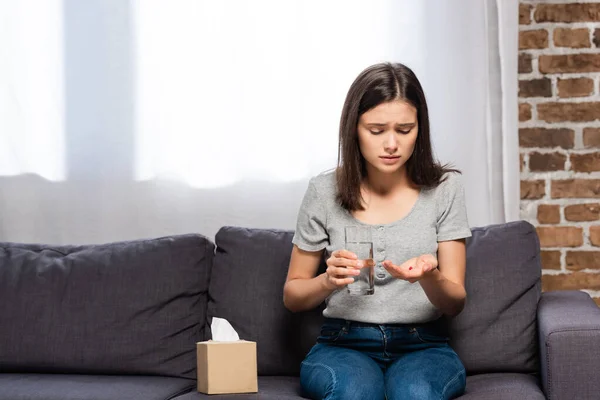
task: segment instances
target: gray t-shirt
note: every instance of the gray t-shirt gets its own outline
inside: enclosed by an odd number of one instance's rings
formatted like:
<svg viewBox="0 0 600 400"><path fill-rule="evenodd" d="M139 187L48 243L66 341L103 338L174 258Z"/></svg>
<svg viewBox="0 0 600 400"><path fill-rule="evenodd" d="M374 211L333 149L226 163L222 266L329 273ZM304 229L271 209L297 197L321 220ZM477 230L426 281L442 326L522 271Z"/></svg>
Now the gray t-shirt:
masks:
<svg viewBox="0 0 600 400"><path fill-rule="evenodd" d="M300 208L293 243L304 251L318 251L326 248L327 258L336 250L344 248L344 227L348 225L363 225L371 228L375 266L375 293L371 295L350 295L345 287L334 291L326 300L326 308L323 313L325 317L380 324L393 323L419 323L431 321L440 317L442 313L430 302L420 284L393 278L380 263L388 258L397 266L411 258L424 254L437 254L438 242L471 237L471 232L468 224L461 175L457 173L448 173L444 182L434 188L421 190L414 206L404 218L388 224L372 225L359 221L337 203L335 171L319 174L311 179Z"/></svg>

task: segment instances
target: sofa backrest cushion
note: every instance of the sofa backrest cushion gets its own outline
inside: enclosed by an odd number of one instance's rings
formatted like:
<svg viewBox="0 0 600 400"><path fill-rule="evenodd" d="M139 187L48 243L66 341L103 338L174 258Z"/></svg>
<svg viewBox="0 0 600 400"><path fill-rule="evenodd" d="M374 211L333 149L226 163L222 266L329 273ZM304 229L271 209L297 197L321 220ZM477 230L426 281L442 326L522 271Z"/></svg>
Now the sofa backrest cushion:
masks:
<svg viewBox="0 0 600 400"><path fill-rule="evenodd" d="M215 245L200 235L180 235L163 238L97 245L75 246L59 246L7 243L0 243L0 364L0 372L36 372L164 375L195 379L195 343L206 338L205 330L208 282Z"/></svg>
<svg viewBox="0 0 600 400"><path fill-rule="evenodd" d="M293 232L289 231L224 227L218 231L215 241L217 246L209 290L209 320L213 317L226 318L243 340L257 341L257 358L259 375L298 375L301 361L315 342L322 320L322 308L307 312L291 313L283 305L283 288L287 274L292 247ZM322 263L319 271L324 271L326 265Z"/></svg>
<svg viewBox="0 0 600 400"><path fill-rule="evenodd" d="M537 305L541 295L541 268L539 242L535 229L531 224L522 221L508 223L472 229L473 236L467 240L467 265L466 280L467 302L464 311L450 322L452 345L462 359L468 373L497 372L538 372L538 358L536 328L536 317Z"/></svg>

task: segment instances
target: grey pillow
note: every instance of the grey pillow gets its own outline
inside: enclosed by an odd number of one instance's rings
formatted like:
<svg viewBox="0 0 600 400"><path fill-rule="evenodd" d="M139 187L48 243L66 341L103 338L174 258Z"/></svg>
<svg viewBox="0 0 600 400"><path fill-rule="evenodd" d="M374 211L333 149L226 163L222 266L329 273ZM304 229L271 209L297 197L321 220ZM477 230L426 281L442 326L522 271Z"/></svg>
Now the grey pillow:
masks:
<svg viewBox="0 0 600 400"><path fill-rule="evenodd" d="M292 313L283 306L283 288L287 273L292 247L293 232L287 231L230 227L223 227L218 232L215 240L217 247L209 290L209 318L218 317L227 319L238 333L241 339L257 342L258 375L298 375L301 362L316 340L322 320L322 307L308 312ZM325 268L324 261L320 267L321 273Z"/></svg>
<svg viewBox="0 0 600 400"><path fill-rule="evenodd" d="M87 246L57 246L9 243L0 244L0 372L26 372L136 374L161 375L189 378L195 378L195 343L205 339L204 325L206 314L208 281L215 245L200 235L181 235L156 239Z"/></svg>
<svg viewBox="0 0 600 400"><path fill-rule="evenodd" d="M531 224L522 221L471 229L473 236L467 240L467 266L466 279L467 303L462 313L450 322L452 345L462 360L469 374L500 371L505 372L537 372L539 363L538 358L536 328L536 312L541 293L541 270L539 242L535 229Z"/></svg>

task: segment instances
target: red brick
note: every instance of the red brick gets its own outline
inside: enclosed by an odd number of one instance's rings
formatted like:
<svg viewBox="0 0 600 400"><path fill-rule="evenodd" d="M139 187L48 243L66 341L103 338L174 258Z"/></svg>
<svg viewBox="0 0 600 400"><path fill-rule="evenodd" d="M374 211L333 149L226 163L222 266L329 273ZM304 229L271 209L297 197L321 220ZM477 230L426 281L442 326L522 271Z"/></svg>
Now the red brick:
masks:
<svg viewBox="0 0 600 400"><path fill-rule="evenodd" d="M553 180L551 183L551 198L600 198L600 180L596 179L568 179L564 180Z"/></svg>
<svg viewBox="0 0 600 400"><path fill-rule="evenodd" d="M567 251L566 256L566 266L568 270L576 271L586 269L600 269L600 252L596 251Z"/></svg>
<svg viewBox="0 0 600 400"><path fill-rule="evenodd" d="M558 96L562 98L579 97L589 96L593 94L594 88L594 81L589 78L563 79L559 78L557 82L558 92Z"/></svg>
<svg viewBox="0 0 600 400"><path fill-rule="evenodd" d="M600 219L600 203L588 203L586 204L577 204L569 205L564 208L564 214L567 221L579 222L586 221L592 221Z"/></svg>
<svg viewBox="0 0 600 400"><path fill-rule="evenodd" d="M544 74L553 73L573 73L596 72L600 72L600 54L570 54L566 55L539 55L539 71Z"/></svg>
<svg viewBox="0 0 600 400"><path fill-rule="evenodd" d="M543 227L539 226L536 228L539 238L541 247L547 248L548 247L578 247L583 245L583 229L579 227L561 226L553 226Z"/></svg>
<svg viewBox="0 0 600 400"><path fill-rule="evenodd" d="M600 3L575 3L571 4L538 4L534 13L534 19L538 22L589 22L600 21Z"/></svg>
<svg viewBox="0 0 600 400"><path fill-rule="evenodd" d="M578 172L587 172L600 171L600 152L594 152L596 153L579 154L573 153L570 155L571 165L571 170Z"/></svg>
<svg viewBox="0 0 600 400"><path fill-rule="evenodd" d="M594 32L594 34L593 41L596 47L600 47L600 28L596 28Z"/></svg>
<svg viewBox="0 0 600 400"><path fill-rule="evenodd" d="M570 129L560 128L521 128L519 131L519 147L543 147L547 148L560 147L566 149L574 148L574 130Z"/></svg>
<svg viewBox="0 0 600 400"><path fill-rule="evenodd" d="M542 269L561 269L561 255L560 251L550 250L543 250L540 252L541 258Z"/></svg>
<svg viewBox="0 0 600 400"><path fill-rule="evenodd" d="M596 273L576 272L570 272L572 273L552 275L546 274L542 275L542 283L543 291L564 290L579 290L583 289L592 290L600 290L600 274Z"/></svg>
<svg viewBox="0 0 600 400"><path fill-rule="evenodd" d="M558 224L560 221L560 205L552 205L542 204L538 206L537 215L538 222L542 224Z"/></svg>
<svg viewBox="0 0 600 400"><path fill-rule="evenodd" d="M555 28L553 35L555 46L559 47L582 48L587 48L591 46L590 41L589 34L589 30L586 28L575 29L561 28Z"/></svg>
<svg viewBox="0 0 600 400"><path fill-rule="evenodd" d="M519 106L519 121L522 121L521 122L530 120L532 116L531 109L531 105L527 103L520 103Z"/></svg>
<svg viewBox="0 0 600 400"><path fill-rule="evenodd" d="M527 53L520 53L518 59L518 73L531 73L533 69L532 68L532 58L531 54Z"/></svg>
<svg viewBox="0 0 600 400"><path fill-rule="evenodd" d="M519 24L523 25L527 25L531 23L531 12L532 6L528 4L519 4Z"/></svg>
<svg viewBox="0 0 600 400"><path fill-rule="evenodd" d="M600 119L600 102L584 102L580 103L552 102L547 103L542 103L537 105L538 115L538 119L548 122L563 122L567 121L578 122L588 122Z"/></svg>
<svg viewBox="0 0 600 400"><path fill-rule="evenodd" d="M584 128L583 133L583 141L584 145L586 148L595 147L600 147L600 128Z"/></svg>
<svg viewBox="0 0 600 400"><path fill-rule="evenodd" d="M547 78L540 78L542 79L520 80L519 83L519 89L518 96L526 98L527 97L552 97L552 87L551 80Z"/></svg>
<svg viewBox="0 0 600 400"><path fill-rule="evenodd" d="M548 31L544 29L537 29L539 30L519 31L519 50L528 49L543 49L548 47Z"/></svg>
<svg viewBox="0 0 600 400"><path fill-rule="evenodd" d="M520 195L521 199L539 199L545 197L545 180L540 180L528 181L522 180L520 183Z"/></svg>
<svg viewBox="0 0 600 400"><path fill-rule="evenodd" d="M529 167L530 171L537 172L553 171L564 170L567 157L563 154L555 152L553 153L540 153L534 152L529 154Z"/></svg>
<svg viewBox="0 0 600 400"><path fill-rule="evenodd" d="M589 236L590 242L593 246L600 247L600 226L591 226L590 228L590 232Z"/></svg>

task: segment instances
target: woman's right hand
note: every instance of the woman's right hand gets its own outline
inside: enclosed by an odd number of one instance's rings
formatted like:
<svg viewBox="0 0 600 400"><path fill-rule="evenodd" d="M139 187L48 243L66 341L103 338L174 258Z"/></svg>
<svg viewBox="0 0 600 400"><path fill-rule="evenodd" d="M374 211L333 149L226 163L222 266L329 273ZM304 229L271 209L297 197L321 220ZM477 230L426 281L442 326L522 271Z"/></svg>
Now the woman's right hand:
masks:
<svg viewBox="0 0 600 400"><path fill-rule="evenodd" d="M365 266L363 260L358 260L356 255L353 253L343 249L334 251L327 260L326 279L325 283L328 289L335 290L354 282L353 276L356 276L360 274L360 268Z"/></svg>

